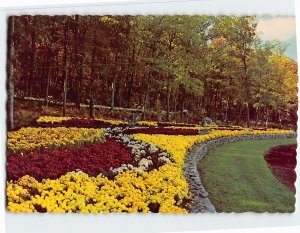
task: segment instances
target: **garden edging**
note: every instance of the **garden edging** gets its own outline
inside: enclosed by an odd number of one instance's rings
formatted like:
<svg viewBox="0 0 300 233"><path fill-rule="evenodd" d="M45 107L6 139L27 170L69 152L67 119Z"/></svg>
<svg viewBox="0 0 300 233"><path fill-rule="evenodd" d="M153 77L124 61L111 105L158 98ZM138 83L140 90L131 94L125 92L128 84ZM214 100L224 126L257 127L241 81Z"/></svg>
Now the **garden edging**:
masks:
<svg viewBox="0 0 300 233"><path fill-rule="evenodd" d="M242 135L234 136L222 137L215 139L210 140L196 145L188 152L185 159L184 174L186 179L189 186L189 189L192 195L192 201L189 207L189 213L214 213L216 212L215 208L208 198L208 194L205 189L201 181L201 176L199 173L197 168L200 161L208 152L209 150L228 143L246 140L256 140L277 139L292 138L297 136L296 132L295 134L272 134L250 135Z"/></svg>

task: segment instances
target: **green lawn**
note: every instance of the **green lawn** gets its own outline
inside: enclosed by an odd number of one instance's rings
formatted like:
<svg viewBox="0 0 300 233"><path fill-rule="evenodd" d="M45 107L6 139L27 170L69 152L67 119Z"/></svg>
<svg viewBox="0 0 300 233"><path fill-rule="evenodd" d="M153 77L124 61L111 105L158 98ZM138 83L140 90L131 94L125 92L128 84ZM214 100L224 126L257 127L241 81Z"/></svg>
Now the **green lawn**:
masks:
<svg viewBox="0 0 300 233"><path fill-rule="evenodd" d="M275 140L262 140L244 141L228 144L210 151L200 162L198 168L200 172L203 184L209 194L209 198L216 208L217 212L246 212L250 211L257 212L294 212L295 208L295 194L279 182L273 175L267 165L263 157L264 153L274 146L288 144L296 144L296 139L277 139Z"/></svg>

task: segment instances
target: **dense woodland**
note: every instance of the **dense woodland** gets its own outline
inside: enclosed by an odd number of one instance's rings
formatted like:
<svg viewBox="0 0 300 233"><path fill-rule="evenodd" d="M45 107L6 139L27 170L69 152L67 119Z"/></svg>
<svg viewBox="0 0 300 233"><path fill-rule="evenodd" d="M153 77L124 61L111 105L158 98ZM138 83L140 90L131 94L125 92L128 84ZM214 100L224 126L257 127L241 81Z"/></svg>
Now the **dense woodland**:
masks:
<svg viewBox="0 0 300 233"><path fill-rule="evenodd" d="M24 97L32 97L44 100L42 105L48 105L51 100L60 103L62 107L61 115L66 115L67 103L74 103L77 109L81 109L81 104L88 104L89 117L94 117L94 105L110 106L112 110L117 107L140 109L143 120L180 121L199 122L204 115L224 124L266 124L270 122L286 125L296 125L297 117L297 63L283 55L286 46L276 41L262 42L256 30L257 17L201 16L68 16L11 16L8 20L8 118L9 128L13 128L13 114L17 107L18 99Z"/></svg>

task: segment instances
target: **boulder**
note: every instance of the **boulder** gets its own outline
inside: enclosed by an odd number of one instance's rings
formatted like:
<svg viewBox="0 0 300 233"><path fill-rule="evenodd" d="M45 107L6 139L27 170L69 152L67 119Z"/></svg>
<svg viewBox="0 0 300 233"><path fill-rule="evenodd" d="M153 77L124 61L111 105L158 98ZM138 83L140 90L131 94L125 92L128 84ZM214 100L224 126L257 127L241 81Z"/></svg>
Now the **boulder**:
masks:
<svg viewBox="0 0 300 233"><path fill-rule="evenodd" d="M207 117L203 117L201 121L202 125L211 124L215 124L212 120L211 118Z"/></svg>

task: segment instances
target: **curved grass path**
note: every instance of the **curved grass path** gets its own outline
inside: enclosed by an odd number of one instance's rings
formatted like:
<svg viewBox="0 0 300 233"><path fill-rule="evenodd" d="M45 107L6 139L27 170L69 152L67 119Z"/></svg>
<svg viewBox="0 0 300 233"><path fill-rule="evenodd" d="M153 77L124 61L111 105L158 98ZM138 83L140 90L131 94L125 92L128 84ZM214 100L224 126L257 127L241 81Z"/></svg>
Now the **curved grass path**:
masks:
<svg viewBox="0 0 300 233"><path fill-rule="evenodd" d="M295 194L277 180L268 167L263 155L267 151L272 147L287 144L296 144L296 138L288 139L254 140L236 142L227 144L212 150L201 160L198 166L202 182L206 190L209 194L209 199L215 207L218 212L295 212Z"/></svg>

